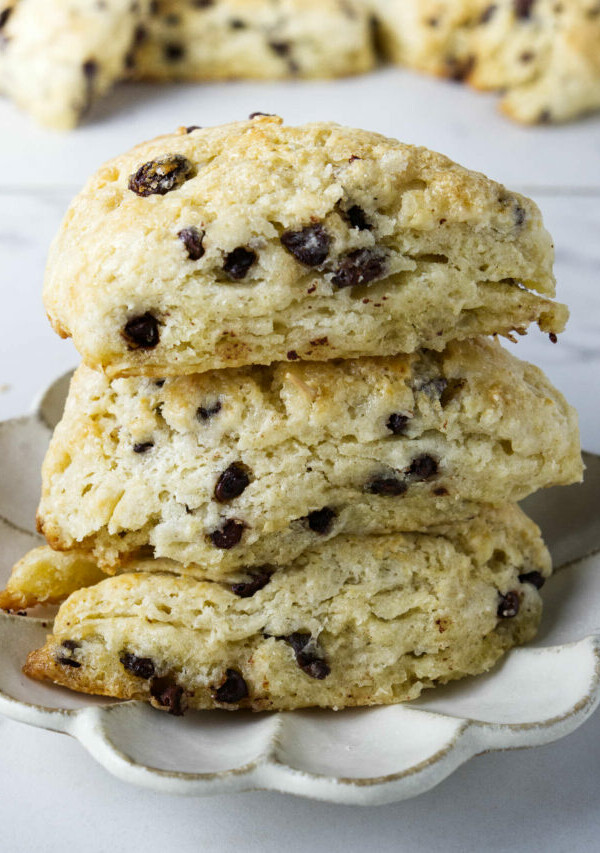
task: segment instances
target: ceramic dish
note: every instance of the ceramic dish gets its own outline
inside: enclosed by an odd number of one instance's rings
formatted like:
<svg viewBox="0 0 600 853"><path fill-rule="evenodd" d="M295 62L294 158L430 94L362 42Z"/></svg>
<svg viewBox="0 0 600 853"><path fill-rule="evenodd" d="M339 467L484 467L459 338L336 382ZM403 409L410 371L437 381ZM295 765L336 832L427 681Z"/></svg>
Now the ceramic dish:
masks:
<svg viewBox="0 0 600 853"><path fill-rule="evenodd" d="M600 698L600 457L586 454L587 475L584 485L545 491L526 501L525 508L542 527L558 572L544 588L545 614L536 643L513 651L491 673L426 692L421 699L406 705L335 712L310 711L264 714L213 712L194 712L181 719L171 718L139 702L120 702L77 695L61 688L30 681L20 671L28 651L41 644L51 625L51 612L27 616L0 614L0 712L15 720L74 736L106 769L121 779L162 792L196 795L266 789L348 804L380 804L411 797L435 786L469 758L486 751L540 745L568 735L592 713ZM40 466L52 429L62 412L69 376L53 383L32 415L0 424L0 582L5 580L14 561L41 540L32 530L40 486Z"/></svg>

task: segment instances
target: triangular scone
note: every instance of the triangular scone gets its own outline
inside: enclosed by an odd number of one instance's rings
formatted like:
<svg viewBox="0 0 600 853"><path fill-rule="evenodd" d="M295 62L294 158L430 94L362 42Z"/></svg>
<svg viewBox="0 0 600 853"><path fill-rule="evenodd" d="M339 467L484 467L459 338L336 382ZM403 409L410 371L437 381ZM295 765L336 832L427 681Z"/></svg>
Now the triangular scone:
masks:
<svg viewBox="0 0 600 853"><path fill-rule="evenodd" d="M186 708L250 708L257 710L387 704L414 698L425 688L489 669L508 648L533 638L541 612L539 589L550 572L550 560L536 526L514 506L505 506L432 535L409 534L380 537L343 537L308 551L291 566L271 572L264 569L233 586L168 574L125 574L74 593L61 608L46 645L29 656L24 672L34 678L47 679L79 691L118 697L150 700L155 706L179 714Z"/></svg>
<svg viewBox="0 0 600 853"><path fill-rule="evenodd" d="M56 429L43 469L43 493L38 516L40 528L54 548L88 550L110 571L145 547L155 556L202 566L206 576L218 577L245 565L286 564L313 543L344 533L382 533L420 529L473 514L478 504L520 500L539 488L579 481L582 469L576 413L537 368L513 357L496 342L481 339L451 343L442 354L431 351L389 358L287 364L226 370L160 380L132 377L111 380L87 367L80 367L73 380L63 420Z"/></svg>
<svg viewBox="0 0 600 853"><path fill-rule="evenodd" d="M563 330L568 310L536 294L554 295L552 244L535 203L476 173L466 170L441 155L372 133L324 123L288 128L276 117L257 116L254 120L213 128L186 130L145 143L106 164L73 201L50 251L44 290L45 306L58 333L72 336L86 363L114 375L141 374L158 377L250 364L396 354L426 347L441 350L447 341L491 333L524 332L532 322L551 334Z"/></svg>

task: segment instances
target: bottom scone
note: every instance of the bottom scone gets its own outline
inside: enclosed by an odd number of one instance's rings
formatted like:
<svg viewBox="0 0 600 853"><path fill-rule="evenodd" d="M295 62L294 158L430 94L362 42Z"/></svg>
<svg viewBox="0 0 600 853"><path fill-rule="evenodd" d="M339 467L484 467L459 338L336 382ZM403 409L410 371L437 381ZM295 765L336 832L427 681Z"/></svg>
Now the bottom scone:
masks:
<svg viewBox="0 0 600 853"><path fill-rule="evenodd" d="M186 707L262 710L385 704L416 698L424 688L488 670L508 648L533 638L541 612L539 589L551 571L550 558L536 526L515 506L504 506L434 533L368 537L339 537L307 552L286 568L254 570L245 581L227 584L164 573L137 572L109 578L72 594L59 611L54 628L44 647L31 653L23 670L31 677L50 680L82 692L149 701L155 706L179 715Z"/></svg>

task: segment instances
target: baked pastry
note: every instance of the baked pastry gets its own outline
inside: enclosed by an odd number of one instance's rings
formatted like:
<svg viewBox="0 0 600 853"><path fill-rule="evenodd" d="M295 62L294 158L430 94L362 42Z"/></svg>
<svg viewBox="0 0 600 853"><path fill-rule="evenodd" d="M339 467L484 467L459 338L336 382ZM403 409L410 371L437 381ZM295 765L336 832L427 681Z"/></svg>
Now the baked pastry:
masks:
<svg viewBox="0 0 600 853"><path fill-rule="evenodd" d="M502 91L501 108L512 117L524 123L541 123L567 121L600 107L600 7L597 0L494 0L370 0L377 18L381 42L388 58L415 68L459 80L465 80L478 88Z"/></svg>
<svg viewBox="0 0 600 853"><path fill-rule="evenodd" d="M306 362L212 372L157 381L135 377L111 380L84 366L75 373L62 422L57 427L43 467L43 493L38 515L40 529L54 548L89 551L109 571L149 548L154 556L200 566L203 576L216 577L240 567L267 563L285 565L308 546L341 533L385 533L398 530L419 530L433 524L474 514L474 504L520 500L540 487L578 482L582 470L576 414L538 369L513 357L496 342L482 339L451 343L443 353L429 351L406 356L321 363Z"/></svg>
<svg viewBox="0 0 600 853"><path fill-rule="evenodd" d="M325 78L364 72L372 68L375 61L368 8L362 0L214 0L196 3L179 0L161 0L155 15L148 16L145 33L135 53L132 75L142 80L220 80L238 78L273 79L290 77Z"/></svg>
<svg viewBox="0 0 600 853"><path fill-rule="evenodd" d="M550 560L536 526L515 506L503 506L433 535L407 534L382 537L342 537L305 553L292 566L251 576L246 584L230 585L167 574L130 573L74 593L61 608L45 647L31 653L23 671L34 678L48 679L78 691L131 699L149 699L155 706L179 715L187 707L261 710L387 704L415 698L425 688L489 669L508 648L533 638L541 611L540 587L550 572Z"/></svg>
<svg viewBox="0 0 600 853"><path fill-rule="evenodd" d="M152 4L150 0L101 0L12 0L8 2L0 0L0 89L44 125L64 130L74 127L90 108L94 100L109 90L114 83L125 76L132 62L133 52L143 33L142 25Z"/></svg>
<svg viewBox="0 0 600 853"><path fill-rule="evenodd" d="M250 121L161 137L107 163L88 183L68 211L50 253L44 289L45 305L54 327L63 337L71 334L86 363L114 375L141 374L158 377L281 360L322 360L413 351L423 346L441 350L448 340L492 333L524 332L532 322L553 335L564 328L567 309L536 294L554 295L551 242L535 203L435 153L371 133L324 123L285 128L279 118L259 116Z"/></svg>

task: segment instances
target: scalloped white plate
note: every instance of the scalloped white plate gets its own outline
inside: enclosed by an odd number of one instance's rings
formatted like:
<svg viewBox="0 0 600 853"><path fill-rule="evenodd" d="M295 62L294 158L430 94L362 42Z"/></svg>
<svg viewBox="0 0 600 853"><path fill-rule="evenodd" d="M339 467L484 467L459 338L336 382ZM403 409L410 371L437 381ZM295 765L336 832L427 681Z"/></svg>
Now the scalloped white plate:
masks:
<svg viewBox="0 0 600 853"><path fill-rule="evenodd" d="M41 644L51 625L51 612L36 617L0 614L0 713L25 723L72 735L109 771L124 780L162 792L195 795L267 789L341 803L382 804L414 796L436 785L471 757L486 751L540 745L568 735L592 713L600 697L600 457L585 453L587 471L584 485L543 491L526 502L525 508L543 528L557 568L563 567L544 588L545 614L536 643L513 651L491 673L426 692L422 698L407 705L333 712L312 710L273 714L194 712L178 720L139 702L120 702L79 695L25 678L20 671L28 651ZM69 375L52 384L31 416L0 424L0 582L5 580L14 561L41 540L32 530L40 487L40 468L51 431L62 413Z"/></svg>

